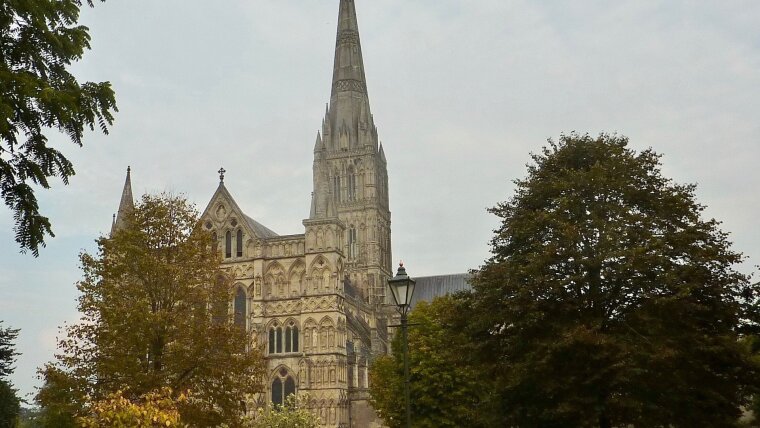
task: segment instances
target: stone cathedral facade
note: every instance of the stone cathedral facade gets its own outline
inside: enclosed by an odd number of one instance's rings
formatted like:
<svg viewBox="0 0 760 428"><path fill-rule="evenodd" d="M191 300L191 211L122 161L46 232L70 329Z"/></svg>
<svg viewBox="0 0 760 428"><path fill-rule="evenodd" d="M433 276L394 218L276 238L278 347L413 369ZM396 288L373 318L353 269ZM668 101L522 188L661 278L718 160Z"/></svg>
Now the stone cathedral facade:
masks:
<svg viewBox="0 0 760 428"><path fill-rule="evenodd" d="M303 222L303 234L279 235L244 213L224 184L224 170L220 169L220 184L201 216L203 226L216 238L223 261L222 267L232 280L230 308L235 323L245 327L264 350L268 368L264 394L249 399L248 410L281 402L290 394L308 393L311 407L326 427L362 427L379 426L368 403L368 368L373 356L387 352L387 315L391 312L385 302L387 280L391 275L391 221L386 160L370 108L358 29L354 0L340 0L331 95L329 104L313 147L313 188L308 216ZM128 175L118 216L113 223L117 228L125 204L132 205L131 184Z"/></svg>

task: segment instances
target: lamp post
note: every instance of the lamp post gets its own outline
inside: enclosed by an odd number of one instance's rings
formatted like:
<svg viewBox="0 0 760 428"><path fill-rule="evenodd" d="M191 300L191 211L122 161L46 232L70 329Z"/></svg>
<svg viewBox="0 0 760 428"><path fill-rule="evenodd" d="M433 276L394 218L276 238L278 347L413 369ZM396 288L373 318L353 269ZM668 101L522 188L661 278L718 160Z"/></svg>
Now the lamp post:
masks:
<svg viewBox="0 0 760 428"><path fill-rule="evenodd" d="M404 387L405 404L406 424L407 428L411 427L410 393L409 388L409 367L408 358L407 317L415 288L415 281L408 276L404 267L403 262L400 262L396 276L388 280L388 284L401 317L400 317L403 340Z"/></svg>

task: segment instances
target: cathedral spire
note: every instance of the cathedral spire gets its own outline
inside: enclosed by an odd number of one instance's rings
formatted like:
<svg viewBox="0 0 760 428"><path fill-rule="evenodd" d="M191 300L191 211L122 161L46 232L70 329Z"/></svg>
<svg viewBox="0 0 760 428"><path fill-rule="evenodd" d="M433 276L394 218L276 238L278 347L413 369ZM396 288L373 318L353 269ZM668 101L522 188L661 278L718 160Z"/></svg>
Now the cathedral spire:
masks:
<svg viewBox="0 0 760 428"><path fill-rule="evenodd" d="M352 148L368 143L359 141L359 129L362 116L366 119L371 116L369 105L364 67L355 6L355 0L341 0L339 8L330 103L323 129L323 139L328 150L336 150ZM337 134L341 131L343 131L343 141Z"/></svg>
<svg viewBox="0 0 760 428"><path fill-rule="evenodd" d="M134 209L134 203L131 184L131 169L128 165L126 178L118 210L112 223L111 236L117 230L123 227L127 217Z"/></svg>
<svg viewBox="0 0 760 428"><path fill-rule="evenodd" d="M333 76L333 84L331 93L333 97L339 92L352 91L366 94L366 84L360 40L354 0L341 0L339 10Z"/></svg>

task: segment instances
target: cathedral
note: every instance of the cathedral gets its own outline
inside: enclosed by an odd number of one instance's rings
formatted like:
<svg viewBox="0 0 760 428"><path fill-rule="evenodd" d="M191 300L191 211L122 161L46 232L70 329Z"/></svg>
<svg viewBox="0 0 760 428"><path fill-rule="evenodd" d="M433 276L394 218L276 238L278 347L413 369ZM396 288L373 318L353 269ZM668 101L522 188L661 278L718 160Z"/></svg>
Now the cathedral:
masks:
<svg viewBox="0 0 760 428"><path fill-rule="evenodd" d="M340 0L330 101L313 147L313 188L308 216L303 222L302 234L280 235L246 214L226 187L223 167L219 172L219 185L202 214L201 223L219 243L223 269L232 279L230 310L234 322L245 327L255 341L263 347L268 369L264 393L252 399L248 409L282 403L289 394L308 393L310 407L320 418L324 427L362 427L381 426L368 403L368 367L374 356L388 352L388 319L393 310L386 302L387 281L391 276L391 217L389 209L387 163L370 108L354 0ZM133 203L129 170L118 213L112 226L117 229Z"/></svg>

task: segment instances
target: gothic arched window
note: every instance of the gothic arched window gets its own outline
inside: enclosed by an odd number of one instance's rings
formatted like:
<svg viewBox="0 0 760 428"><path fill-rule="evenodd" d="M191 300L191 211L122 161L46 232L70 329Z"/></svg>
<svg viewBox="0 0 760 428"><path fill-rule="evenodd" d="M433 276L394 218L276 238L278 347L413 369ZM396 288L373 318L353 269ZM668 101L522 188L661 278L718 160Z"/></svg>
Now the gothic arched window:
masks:
<svg viewBox="0 0 760 428"><path fill-rule="evenodd" d="M280 378L275 378L272 383L271 391L272 393L272 403L278 405L283 405L284 401L283 392L283 386L282 382Z"/></svg>
<svg viewBox="0 0 760 428"><path fill-rule="evenodd" d="M212 248L216 251L218 247L218 236L216 231L215 231L211 233L212 243Z"/></svg>
<svg viewBox="0 0 760 428"><path fill-rule="evenodd" d="M236 237L236 257L242 257L243 255L243 233L241 229L240 228L237 232Z"/></svg>
<svg viewBox="0 0 760 428"><path fill-rule="evenodd" d="M271 403L278 405L284 405L288 396L296 394L296 386L293 377L289 375L286 369L282 368L278 376L272 381L271 388Z"/></svg>
<svg viewBox="0 0 760 428"><path fill-rule="evenodd" d="M348 194L347 199L350 201L356 201L356 175L353 170L354 169L349 169L347 178L348 180Z"/></svg>
<svg viewBox="0 0 760 428"><path fill-rule="evenodd" d="M246 297L245 293L242 288L238 288L234 300L234 325L244 328L246 327L246 312L247 306Z"/></svg>
<svg viewBox="0 0 760 428"><path fill-rule="evenodd" d="M268 347L269 351L269 354L278 354L283 352L282 341L282 336L283 332L281 327L275 323L269 330L269 343Z"/></svg>
<svg viewBox="0 0 760 428"><path fill-rule="evenodd" d="M349 260L355 259L357 254L357 232L355 226L351 225L348 232L348 256Z"/></svg>
<svg viewBox="0 0 760 428"><path fill-rule="evenodd" d="M294 379L290 376L288 376L285 381L284 393L284 397L286 398L291 395L295 395L296 389Z"/></svg>
<svg viewBox="0 0 760 428"><path fill-rule="evenodd" d="M231 232L227 231L225 235L225 258L229 258L232 257L232 241Z"/></svg>
<svg viewBox="0 0 760 428"><path fill-rule="evenodd" d="M333 176L333 189L334 197L337 201L341 201L341 193L340 176L336 174L336 175Z"/></svg>
<svg viewBox="0 0 760 428"><path fill-rule="evenodd" d="M299 333L298 328L292 320L285 328L285 351L286 353L299 351L299 340L298 335Z"/></svg>

